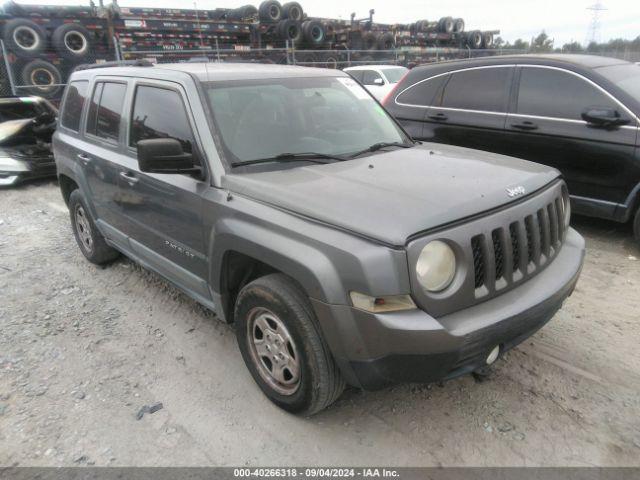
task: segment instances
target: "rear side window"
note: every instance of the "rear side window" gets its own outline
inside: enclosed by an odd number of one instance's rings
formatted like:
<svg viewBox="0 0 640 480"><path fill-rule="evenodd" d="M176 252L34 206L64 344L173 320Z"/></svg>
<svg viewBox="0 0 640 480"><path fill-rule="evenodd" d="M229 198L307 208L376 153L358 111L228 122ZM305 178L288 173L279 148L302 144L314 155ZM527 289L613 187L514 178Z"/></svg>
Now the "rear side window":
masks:
<svg viewBox="0 0 640 480"><path fill-rule="evenodd" d="M559 70L544 68L524 67L521 73L518 96L517 113L522 114L558 118L580 120L582 112L591 107L604 107L617 108L615 102L595 87L583 79L569 73Z"/></svg>
<svg viewBox="0 0 640 480"><path fill-rule="evenodd" d="M416 84L403 91L397 98L396 103L409 105L422 106L428 106L432 105L435 96L447 76L443 75L438 77L426 80Z"/></svg>
<svg viewBox="0 0 640 480"><path fill-rule="evenodd" d="M95 87L90 106L87 124L87 132L101 138L114 141L118 141L120 124L123 104L126 91L126 85L121 83L109 82L98 82Z"/></svg>
<svg viewBox="0 0 640 480"><path fill-rule="evenodd" d="M360 83L362 83L363 79L363 76L364 72L360 70L354 70L352 71L348 71L347 73Z"/></svg>
<svg viewBox="0 0 640 480"><path fill-rule="evenodd" d="M506 108L510 89L510 81L513 68L509 67L501 67L497 68L488 68L472 69L453 73L444 88L441 105L442 107L495 112L506 112Z"/></svg>
<svg viewBox="0 0 640 480"><path fill-rule="evenodd" d="M193 153L193 133L188 118L186 109L180 94L175 91L162 88L146 86L139 86L136 90L131 122L129 145L135 148L139 140L159 138L173 138L181 142L184 152Z"/></svg>
<svg viewBox="0 0 640 480"><path fill-rule="evenodd" d="M80 128L81 115L83 110L88 88L88 81L74 81L69 84L61 116L61 124L65 127L77 132Z"/></svg>

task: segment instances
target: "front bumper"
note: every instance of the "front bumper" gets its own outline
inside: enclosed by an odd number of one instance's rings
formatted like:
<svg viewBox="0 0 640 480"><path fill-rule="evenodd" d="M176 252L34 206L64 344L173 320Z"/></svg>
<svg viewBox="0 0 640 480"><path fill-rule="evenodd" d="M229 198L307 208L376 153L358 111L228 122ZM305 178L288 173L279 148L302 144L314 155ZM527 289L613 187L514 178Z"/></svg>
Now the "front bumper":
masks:
<svg viewBox="0 0 640 480"><path fill-rule="evenodd" d="M342 305L331 305L312 299L312 304L320 322L324 335L348 383L371 391L397 382L431 382L455 377L482 367L489 352L499 344L501 354L522 342L551 319L574 289L583 264L584 254L584 239L574 230L569 228L563 247L552 263L541 272L520 286L488 301L436 319L421 310L381 314L373 314Z"/></svg>
<svg viewBox="0 0 640 480"><path fill-rule="evenodd" d="M3 157L8 157L11 161L11 165L3 165L0 157L0 186L9 186L17 184L27 180L56 176L56 166L53 156L38 156L27 158L19 156L13 156L3 152Z"/></svg>

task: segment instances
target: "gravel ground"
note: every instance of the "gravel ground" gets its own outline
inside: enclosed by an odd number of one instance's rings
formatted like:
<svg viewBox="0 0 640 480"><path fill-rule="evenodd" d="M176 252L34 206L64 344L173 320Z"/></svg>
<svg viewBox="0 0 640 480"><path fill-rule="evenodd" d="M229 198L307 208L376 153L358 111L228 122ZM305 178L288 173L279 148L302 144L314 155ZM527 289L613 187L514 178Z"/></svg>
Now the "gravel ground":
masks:
<svg viewBox="0 0 640 480"><path fill-rule="evenodd" d="M373 393L349 389L334 406L308 420L283 413L263 397L244 366L231 328L155 275L122 258L103 270L84 260L73 238L65 205L54 182L42 182L0 192L0 422L0 465L38 466L113 465L122 466L193 465L348 465L605 466L640 466L640 294L640 249L632 242L628 227L587 219L576 219L575 226L587 239L587 262L575 293L547 327L499 361L490 380L477 384L470 375L439 385L403 385ZM137 420L140 408L160 403L164 407Z"/></svg>

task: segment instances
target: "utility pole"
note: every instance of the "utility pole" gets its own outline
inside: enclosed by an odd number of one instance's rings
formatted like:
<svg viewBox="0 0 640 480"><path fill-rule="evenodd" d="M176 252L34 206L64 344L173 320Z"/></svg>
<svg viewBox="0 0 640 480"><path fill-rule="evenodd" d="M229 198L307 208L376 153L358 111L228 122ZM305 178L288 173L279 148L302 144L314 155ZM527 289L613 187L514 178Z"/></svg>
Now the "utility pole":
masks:
<svg viewBox="0 0 640 480"><path fill-rule="evenodd" d="M586 8L590 10L592 16L585 41L585 46L588 46L592 42L599 42L600 38L600 31L601 13L607 9L600 0L598 0L592 5Z"/></svg>

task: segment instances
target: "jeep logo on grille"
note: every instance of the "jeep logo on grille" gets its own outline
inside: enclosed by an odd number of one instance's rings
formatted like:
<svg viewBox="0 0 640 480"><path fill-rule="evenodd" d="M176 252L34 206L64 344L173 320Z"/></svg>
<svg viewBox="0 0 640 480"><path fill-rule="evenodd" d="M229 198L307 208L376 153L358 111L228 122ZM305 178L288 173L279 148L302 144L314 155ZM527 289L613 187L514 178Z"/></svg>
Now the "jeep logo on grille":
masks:
<svg viewBox="0 0 640 480"><path fill-rule="evenodd" d="M523 195L527 192L523 186L517 186L515 187L506 189L507 195L511 198L522 195Z"/></svg>

